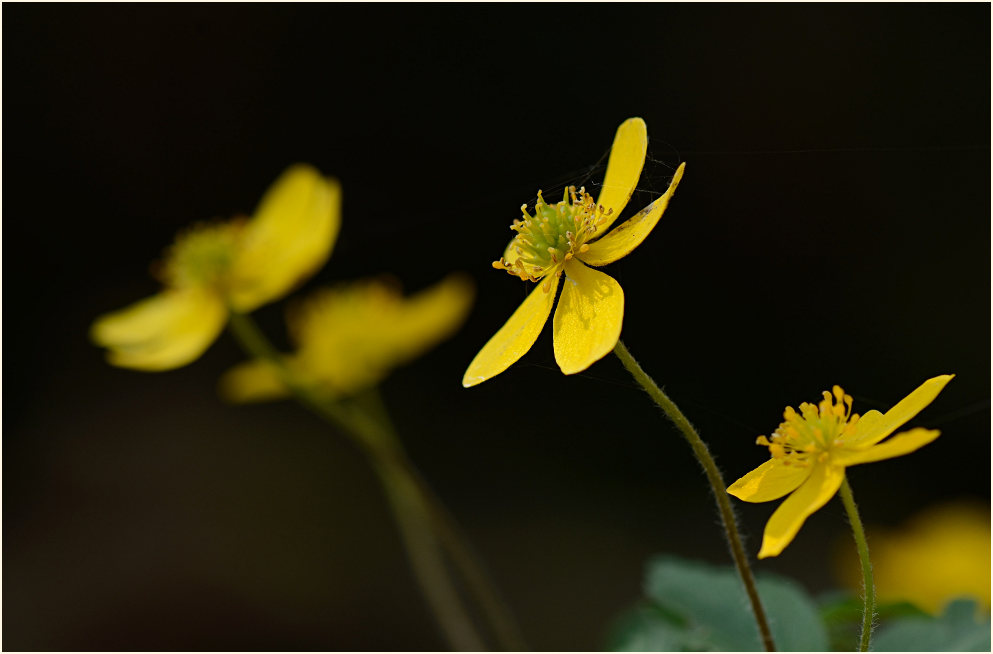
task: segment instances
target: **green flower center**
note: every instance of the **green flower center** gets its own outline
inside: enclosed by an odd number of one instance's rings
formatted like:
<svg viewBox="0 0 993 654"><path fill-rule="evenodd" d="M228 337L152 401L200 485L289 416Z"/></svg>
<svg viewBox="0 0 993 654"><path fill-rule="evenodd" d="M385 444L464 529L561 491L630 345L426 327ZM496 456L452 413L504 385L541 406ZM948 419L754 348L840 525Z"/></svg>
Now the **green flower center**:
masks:
<svg viewBox="0 0 993 654"><path fill-rule="evenodd" d="M495 268L505 270L522 279L536 281L551 274L559 272L566 261L589 249L586 243L595 234L597 227L609 213L604 211L582 187L578 192L571 186L565 189L562 200L554 205L546 204L539 190L533 216L528 213L525 204L521 208L524 218L515 220L511 227L517 234L501 259L492 263Z"/></svg>
<svg viewBox="0 0 993 654"><path fill-rule="evenodd" d="M244 220L237 219L228 222L199 224L180 234L166 252L160 275L165 283L174 287L206 286L219 287L223 285L237 253L243 231Z"/></svg>

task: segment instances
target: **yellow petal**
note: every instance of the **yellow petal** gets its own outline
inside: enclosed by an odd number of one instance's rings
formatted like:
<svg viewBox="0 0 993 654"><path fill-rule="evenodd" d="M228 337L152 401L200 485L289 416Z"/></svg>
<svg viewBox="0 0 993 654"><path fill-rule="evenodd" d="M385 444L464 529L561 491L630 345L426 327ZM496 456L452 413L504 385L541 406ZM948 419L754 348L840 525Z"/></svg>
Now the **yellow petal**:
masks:
<svg viewBox="0 0 993 654"><path fill-rule="evenodd" d="M327 260L340 228L341 189L336 180L322 177L318 171L307 165L295 165L282 174L264 195L253 218L245 227L244 239L231 273L229 300L239 311L248 312L287 293L297 284L320 268Z"/></svg>
<svg viewBox="0 0 993 654"><path fill-rule="evenodd" d="M91 338L96 344L109 348L107 358L111 365L149 371L159 371L180 367L197 359L217 337L227 320L227 310L219 295L197 288L179 290L168 290L113 313L107 314L97 319L91 329Z"/></svg>
<svg viewBox="0 0 993 654"><path fill-rule="evenodd" d="M848 466L877 461L900 456L910 453L931 442L940 435L940 431L921 428L916 428L905 432L900 433L882 443L872 445L864 449L844 449L834 455L834 460L841 465Z"/></svg>
<svg viewBox="0 0 993 654"><path fill-rule="evenodd" d="M630 118L620 125L616 133L609 158L598 204L603 206L605 211L612 210L605 220L597 229L597 234L604 233L622 212L636 187L642 171L647 150L647 128L642 118Z"/></svg>
<svg viewBox="0 0 993 654"><path fill-rule="evenodd" d="M663 214L683 175L685 162L678 167L666 193L651 204L598 240L590 244L588 251L577 256L585 263L595 266L605 265L624 257L644 241L654 228Z"/></svg>
<svg viewBox="0 0 993 654"><path fill-rule="evenodd" d="M573 259L565 264L565 280L560 300L553 319L553 334L555 359L564 374L573 374L584 370L611 351L618 341L622 327L624 300L622 288L614 279Z"/></svg>
<svg viewBox="0 0 993 654"><path fill-rule="evenodd" d="M840 466L815 464L811 473L807 480L781 504L771 517L766 526L761 549L758 558L777 556L793 539L806 519L830 500L838 490L844 478L844 468Z"/></svg>
<svg viewBox="0 0 993 654"><path fill-rule="evenodd" d="M875 434L883 418L883 414L876 410L871 410L860 416L853 432L849 435L842 435L841 439L848 444L856 444Z"/></svg>
<svg viewBox="0 0 993 654"><path fill-rule="evenodd" d="M463 378L463 387L471 387L495 376L505 370L527 352L537 339L551 311L558 285L558 278L542 280L504 325L490 340L476 356L470 364ZM543 287L546 282L550 282L550 288L546 291Z"/></svg>
<svg viewBox="0 0 993 654"><path fill-rule="evenodd" d="M392 367L410 360L451 335L462 325L472 304L474 290L471 281L464 275L452 274L431 287L416 294L401 303L401 309L389 334L388 342L382 344L389 352L388 366Z"/></svg>
<svg viewBox="0 0 993 654"><path fill-rule="evenodd" d="M808 478L811 472L811 466L785 465L782 459L772 458L735 482L727 489L728 493L742 500L750 502L764 502L777 499L793 491Z"/></svg>
<svg viewBox="0 0 993 654"><path fill-rule="evenodd" d="M227 371L221 378L219 384L219 392L224 399L233 403L240 403L271 400L285 397L288 392L276 367L265 361L257 360L241 364Z"/></svg>
<svg viewBox="0 0 993 654"><path fill-rule="evenodd" d="M864 445L878 443L892 433L902 425L910 420L934 400L948 382L952 379L955 375L940 375L925 382L879 418L874 417L866 422L868 414L857 422L855 435L849 442L854 445Z"/></svg>

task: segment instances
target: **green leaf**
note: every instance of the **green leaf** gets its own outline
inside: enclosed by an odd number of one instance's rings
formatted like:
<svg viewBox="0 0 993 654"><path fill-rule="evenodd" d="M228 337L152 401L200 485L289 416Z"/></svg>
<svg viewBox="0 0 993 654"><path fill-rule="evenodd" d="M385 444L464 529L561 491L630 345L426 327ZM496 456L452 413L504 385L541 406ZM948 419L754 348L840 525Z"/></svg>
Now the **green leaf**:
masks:
<svg viewBox="0 0 993 654"><path fill-rule="evenodd" d="M989 619L982 622L976 621L977 605L973 600L956 600L947 605L943 614L940 618L926 617L900 618L883 623L872 639L871 648L877 651L991 651L991 636Z"/></svg>
<svg viewBox="0 0 993 654"><path fill-rule="evenodd" d="M759 651L763 649L747 597L735 570L730 567L720 567L664 556L653 560L649 563L645 589L648 598L659 607L681 617L685 622L683 633L683 649L700 649L740 651ZM777 646L781 650L806 651L826 650L828 643L827 633L820 619L816 605L800 586L790 580L781 577L765 576L758 579L758 590L766 610Z"/></svg>

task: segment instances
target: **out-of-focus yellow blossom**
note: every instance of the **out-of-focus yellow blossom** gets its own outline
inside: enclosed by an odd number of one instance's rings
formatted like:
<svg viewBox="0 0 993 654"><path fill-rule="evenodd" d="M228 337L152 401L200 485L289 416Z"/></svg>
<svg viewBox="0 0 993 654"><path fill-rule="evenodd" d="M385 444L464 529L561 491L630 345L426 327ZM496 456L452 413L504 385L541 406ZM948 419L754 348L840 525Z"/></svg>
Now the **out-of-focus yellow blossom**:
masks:
<svg viewBox="0 0 993 654"><path fill-rule="evenodd" d="M178 235L157 271L165 288L158 294L95 320L90 336L96 344L108 348L107 359L112 365L148 371L159 371L180 367L197 359L216 338L227 322L229 311L248 312L283 295L326 263L340 228L341 191L337 180L322 177L313 167L300 164L288 168L265 193L253 217L199 224Z"/></svg>
<svg viewBox="0 0 993 654"><path fill-rule="evenodd" d="M347 396L376 385L395 367L415 358L456 331L467 315L474 294L471 283L462 275L451 275L433 286L405 299L395 284L383 279L365 280L318 291L299 304L291 305L287 312L287 323L290 336L297 348L294 353L285 355L283 362L295 382L327 397ZM221 379L221 394L232 402L271 400L289 395L279 371L269 362L254 361L236 366Z"/></svg>
<svg viewBox="0 0 993 654"><path fill-rule="evenodd" d="M991 605L991 528L989 507L963 503L951 503L931 507L915 516L901 528L894 530L868 528L868 533L873 562L873 570L878 599L885 602L905 600L935 615L939 615L950 600L961 597L972 597L988 615ZM851 547L846 547L837 558L839 575L853 588L858 588L861 581L857 566L850 562Z"/></svg>
<svg viewBox="0 0 993 654"><path fill-rule="evenodd" d="M751 502L767 502L791 494L772 515L766 526L759 558L776 556L791 542L806 519L830 500L844 481L846 466L878 461L910 453L934 440L940 435L940 431L915 428L882 441L932 402L954 375L941 375L927 381L883 415L872 409L862 416L851 413L852 398L836 385L831 393L825 391L820 404L801 403L799 414L791 406L785 409L783 422L770 438L760 436L756 443L768 447L772 458L731 485L726 491L740 499Z"/></svg>
<svg viewBox="0 0 993 654"><path fill-rule="evenodd" d="M584 370L611 351L620 336L624 304L622 288L613 278L589 267L609 264L628 254L648 236L665 210L683 174L685 163L679 166L666 193L612 231L608 230L624 209L639 181L647 150L647 128L642 118L630 118L618 128L609 158L601 192L596 202L584 189L567 188L560 202L549 206L539 192L533 216L522 206L523 220L515 220L512 229L518 233L494 266L521 278L539 283L506 323L488 342L469 365L463 380L464 387L474 386L504 371L532 347L551 312L561 276L565 273L565 283L553 320L554 357L563 373L573 374Z"/></svg>

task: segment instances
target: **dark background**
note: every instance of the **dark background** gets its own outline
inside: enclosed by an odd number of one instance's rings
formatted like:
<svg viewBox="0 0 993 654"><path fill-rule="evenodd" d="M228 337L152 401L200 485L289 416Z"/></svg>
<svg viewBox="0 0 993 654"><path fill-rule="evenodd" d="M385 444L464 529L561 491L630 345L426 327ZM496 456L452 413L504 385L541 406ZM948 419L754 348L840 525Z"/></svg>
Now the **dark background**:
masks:
<svg viewBox="0 0 993 654"><path fill-rule="evenodd" d="M309 161L344 183L344 223L333 258L307 287L389 271L415 291L456 269L477 281L478 301L463 331L425 357L395 372L382 389L413 458L462 523L513 607L533 649L600 649L609 620L638 597L644 559L659 551L728 563L708 489L687 447L611 356L577 376L563 377L553 362L550 327L518 365L477 389L460 388L464 367L527 293L524 284L490 267L509 237L508 224L537 192L585 180L595 189L616 127L628 116L642 115L650 128L650 159L631 208L638 209L663 192L677 163L688 162L680 191L654 233L635 253L606 269L626 290L624 340L707 438L730 482L768 457L753 439L776 428L782 411L837 383L856 396L856 410L886 409L930 376L950 372L959 375L916 423L942 429L943 437L917 454L849 471L866 522L893 526L934 501L989 498L990 127L989 5L527 5L73 6L8 4L3 7L5 309L3 487L3 627L5 649L435 649L444 647L414 585L383 499L365 461L345 440L291 403L228 408L215 397L216 378L242 357L227 335L189 367L159 375L112 369L86 338L92 318L157 291L147 269L179 229L197 220L251 211L266 186L292 161ZM794 575L815 593L834 587L831 553L850 539L839 502L833 502L810 519L790 549L756 568ZM753 554L773 504L738 506ZM263 326L283 342L281 306L259 311Z"/></svg>

